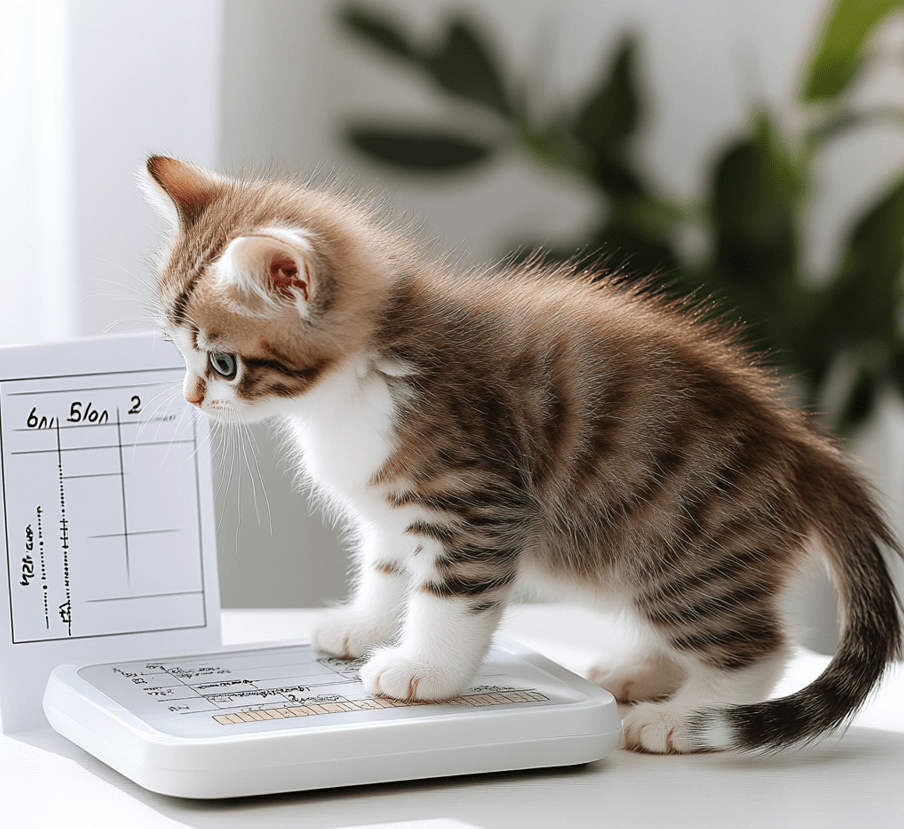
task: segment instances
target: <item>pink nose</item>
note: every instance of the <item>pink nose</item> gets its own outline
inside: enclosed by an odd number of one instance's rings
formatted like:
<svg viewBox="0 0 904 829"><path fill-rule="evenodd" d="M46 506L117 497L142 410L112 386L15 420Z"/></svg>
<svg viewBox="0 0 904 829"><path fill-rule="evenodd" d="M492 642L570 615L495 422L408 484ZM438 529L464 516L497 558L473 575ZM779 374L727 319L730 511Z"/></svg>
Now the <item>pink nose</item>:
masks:
<svg viewBox="0 0 904 829"><path fill-rule="evenodd" d="M206 384L203 379L195 375L191 376L185 376L183 384L183 394L187 402L199 407L203 403L206 391Z"/></svg>

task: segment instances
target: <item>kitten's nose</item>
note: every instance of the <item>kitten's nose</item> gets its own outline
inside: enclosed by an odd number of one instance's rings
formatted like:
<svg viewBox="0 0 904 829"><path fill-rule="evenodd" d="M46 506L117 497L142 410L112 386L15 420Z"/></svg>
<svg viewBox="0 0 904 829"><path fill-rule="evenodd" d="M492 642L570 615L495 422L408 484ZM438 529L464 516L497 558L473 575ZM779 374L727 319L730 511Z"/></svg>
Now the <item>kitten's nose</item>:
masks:
<svg viewBox="0 0 904 829"><path fill-rule="evenodd" d="M204 399L206 390L204 382L200 382L195 378L187 378L183 385L183 393L186 400L192 404L200 407Z"/></svg>

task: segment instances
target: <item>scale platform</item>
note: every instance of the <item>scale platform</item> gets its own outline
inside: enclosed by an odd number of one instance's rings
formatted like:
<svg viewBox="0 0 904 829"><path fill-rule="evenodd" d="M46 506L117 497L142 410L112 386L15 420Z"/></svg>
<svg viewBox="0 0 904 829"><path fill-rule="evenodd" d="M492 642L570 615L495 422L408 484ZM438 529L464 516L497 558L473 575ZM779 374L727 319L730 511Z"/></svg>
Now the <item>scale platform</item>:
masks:
<svg viewBox="0 0 904 829"><path fill-rule="evenodd" d="M581 764L605 758L617 745L622 728L613 696L529 649L509 643L492 649L472 686L460 697L448 702L408 704L367 694L357 675L358 663L336 659L299 644L219 651L191 656L56 668L51 674L43 700L45 715L55 730L141 786L158 793L189 798L221 798L478 773Z"/></svg>

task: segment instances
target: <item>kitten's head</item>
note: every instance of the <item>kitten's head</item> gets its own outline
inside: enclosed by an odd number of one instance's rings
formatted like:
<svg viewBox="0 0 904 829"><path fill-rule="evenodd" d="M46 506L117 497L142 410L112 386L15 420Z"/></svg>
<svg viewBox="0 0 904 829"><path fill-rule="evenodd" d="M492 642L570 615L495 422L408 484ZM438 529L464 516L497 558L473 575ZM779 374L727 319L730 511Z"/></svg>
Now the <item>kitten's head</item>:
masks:
<svg viewBox="0 0 904 829"><path fill-rule="evenodd" d="M389 277L405 245L374 224L366 211L333 194L287 182L227 178L181 161L154 155L148 160L141 184L150 201L170 223L170 243L159 264L157 295L159 302L158 323L181 350L187 367L183 387L186 399L207 413L225 420L248 422L287 411L291 401L306 393L341 362L366 347L373 319L388 289Z"/></svg>

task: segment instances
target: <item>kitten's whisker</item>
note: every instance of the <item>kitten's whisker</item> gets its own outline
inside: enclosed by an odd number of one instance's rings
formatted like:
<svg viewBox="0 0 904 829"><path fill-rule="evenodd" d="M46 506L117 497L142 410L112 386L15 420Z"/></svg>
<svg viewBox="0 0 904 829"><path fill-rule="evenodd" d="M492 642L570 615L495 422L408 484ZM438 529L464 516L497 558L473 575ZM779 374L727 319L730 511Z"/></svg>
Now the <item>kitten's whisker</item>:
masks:
<svg viewBox="0 0 904 829"><path fill-rule="evenodd" d="M146 315L134 315L127 317L122 317L107 324L101 331L102 334L108 334L118 326L129 324L131 326L116 333L127 333L133 331L148 331L147 325L148 323Z"/></svg>
<svg viewBox="0 0 904 829"><path fill-rule="evenodd" d="M255 469L261 486L261 490L267 507L269 531L272 537L273 531L271 507L264 480L258 461L257 454L257 447L254 435L247 424L243 424L249 440L249 446ZM249 469L253 482L253 474L254 470Z"/></svg>
<svg viewBox="0 0 904 829"><path fill-rule="evenodd" d="M243 428L245 424L240 424L239 437L239 444L242 455L244 459L244 467L248 474L252 489L252 499L254 504L255 512L258 524L261 523L258 505L257 490L252 468L248 460L248 456L246 450L246 430Z"/></svg>
<svg viewBox="0 0 904 829"><path fill-rule="evenodd" d="M84 259L88 259L110 265L120 270L127 275L142 283L145 287L149 288L153 287L153 280L145 276L138 272L131 270L120 263L110 259L93 254L84 254ZM111 280L106 280L100 277L80 277L78 281L103 281L123 287L129 287L137 291L134 287L127 284L121 284Z"/></svg>
<svg viewBox="0 0 904 829"><path fill-rule="evenodd" d="M238 551L242 513L242 491L240 477L236 487L236 515L237 517L235 535L235 542L236 548ZM238 461L238 450L234 439L231 445L232 457L232 461L230 467L230 481L231 481L235 465ZM234 426L231 432L231 437L235 438L236 432Z"/></svg>
<svg viewBox="0 0 904 829"><path fill-rule="evenodd" d="M212 455L218 459L214 469L217 474L218 479L214 494L216 499L223 490L225 482L226 447L220 423L214 422L211 426L211 442L216 441L215 447L212 446Z"/></svg>
<svg viewBox="0 0 904 829"><path fill-rule="evenodd" d="M166 382L163 389L151 398L150 403L158 401L157 405L150 413L139 419L138 426L136 430L136 437L133 447L133 456L139 440L143 439L148 425L156 416L161 407L165 405L169 408L170 401L174 400L174 396L178 391L178 386ZM163 397L170 394L169 398ZM154 439L158 436L155 432ZM142 409L146 412L146 407ZM161 465L163 461L161 458Z"/></svg>

